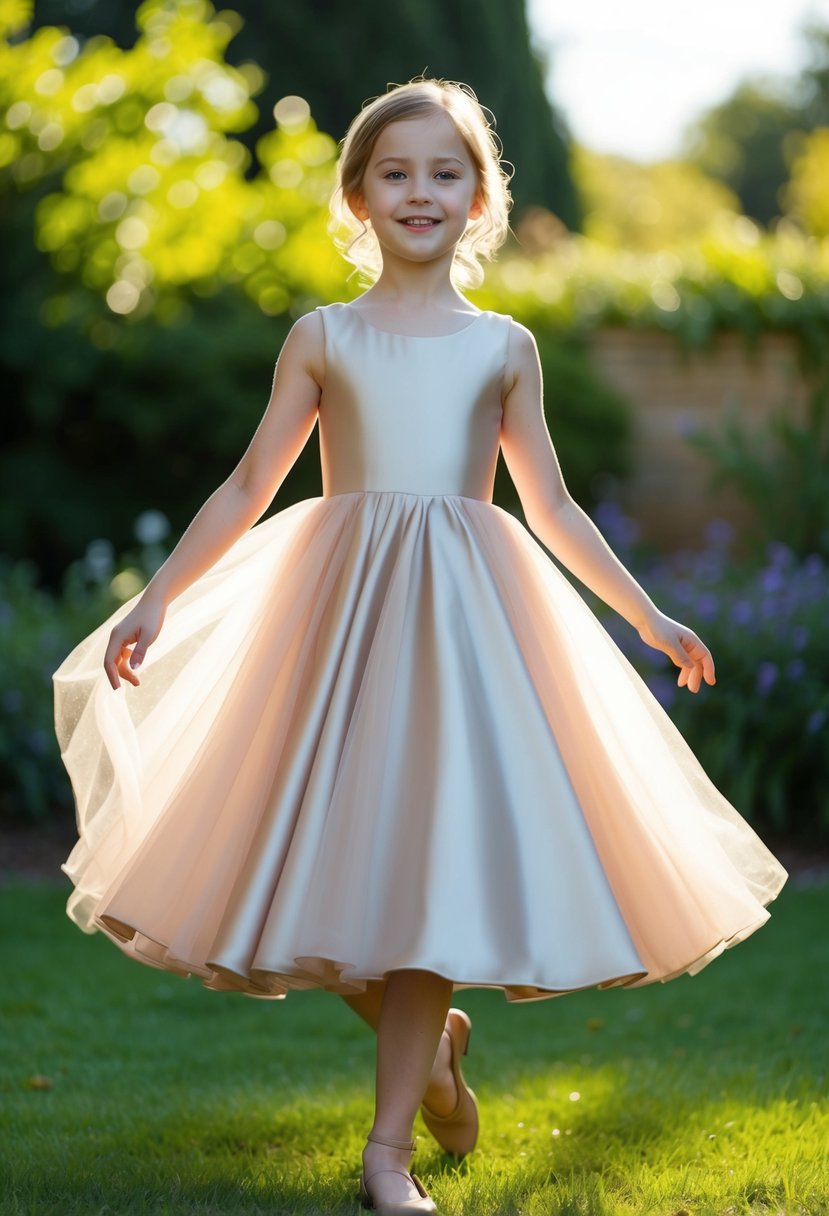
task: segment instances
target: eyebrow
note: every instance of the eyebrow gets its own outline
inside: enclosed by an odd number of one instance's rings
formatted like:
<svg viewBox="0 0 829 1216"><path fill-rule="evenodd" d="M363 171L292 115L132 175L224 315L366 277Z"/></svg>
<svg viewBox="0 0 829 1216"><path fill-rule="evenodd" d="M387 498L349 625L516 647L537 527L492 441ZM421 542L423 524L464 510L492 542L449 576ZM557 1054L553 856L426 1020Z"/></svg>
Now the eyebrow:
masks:
<svg viewBox="0 0 829 1216"><path fill-rule="evenodd" d="M410 163L410 159L402 156L388 156L375 163L380 165L390 161L401 163ZM444 156L433 157L431 163L439 163L449 161L454 161L463 166L464 162L458 158L450 155Z"/></svg>

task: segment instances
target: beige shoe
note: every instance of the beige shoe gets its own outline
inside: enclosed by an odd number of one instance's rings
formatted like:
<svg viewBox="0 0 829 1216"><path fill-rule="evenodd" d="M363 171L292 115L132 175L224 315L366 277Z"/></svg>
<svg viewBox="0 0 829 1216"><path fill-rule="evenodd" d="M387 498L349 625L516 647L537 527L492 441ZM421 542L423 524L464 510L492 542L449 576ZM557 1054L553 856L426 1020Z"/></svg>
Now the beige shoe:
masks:
<svg viewBox="0 0 829 1216"><path fill-rule="evenodd" d="M467 1055L471 1029L471 1020L464 1010L451 1007L447 1016L446 1031L449 1035L451 1047L451 1065L459 1096L456 1108L448 1115L439 1115L429 1110L424 1102L421 1106L421 1113L427 1128L446 1152L462 1157L475 1147L479 1129L479 1116L476 1095L465 1083L460 1070L460 1055Z"/></svg>
<svg viewBox="0 0 829 1216"><path fill-rule="evenodd" d="M411 1213L417 1213L426 1216L437 1213L437 1208L417 1176L406 1171L388 1168L375 1171L366 1178L364 1170L361 1174L359 1185L359 1197L363 1207L375 1210L378 1216L407 1216ZM418 1191L421 1197L417 1199L392 1202L375 1202L367 1188L368 1182L378 1174L386 1172L396 1172L410 1179ZM401 1149L406 1148L412 1153L416 1150L415 1141L405 1141L382 1137L369 1131L367 1139Z"/></svg>

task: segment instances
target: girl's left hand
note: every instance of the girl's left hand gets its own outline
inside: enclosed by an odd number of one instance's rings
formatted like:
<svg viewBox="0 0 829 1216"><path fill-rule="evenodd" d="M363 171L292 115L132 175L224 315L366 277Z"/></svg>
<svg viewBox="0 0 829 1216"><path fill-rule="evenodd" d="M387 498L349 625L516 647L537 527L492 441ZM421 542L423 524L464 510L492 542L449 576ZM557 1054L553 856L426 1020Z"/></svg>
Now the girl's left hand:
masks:
<svg viewBox="0 0 829 1216"><path fill-rule="evenodd" d="M677 682L679 687L687 686L691 692L698 693L703 679L710 685L715 684L715 669L711 653L695 633L687 627L657 611L638 630L641 638L649 645L666 653L681 670Z"/></svg>

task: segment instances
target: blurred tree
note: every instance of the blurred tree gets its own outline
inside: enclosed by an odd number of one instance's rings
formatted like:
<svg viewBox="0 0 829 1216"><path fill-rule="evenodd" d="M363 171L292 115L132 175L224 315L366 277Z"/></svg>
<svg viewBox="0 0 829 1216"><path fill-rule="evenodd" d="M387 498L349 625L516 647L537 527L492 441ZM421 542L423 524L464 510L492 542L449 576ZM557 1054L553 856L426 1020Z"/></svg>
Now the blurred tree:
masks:
<svg viewBox="0 0 829 1216"><path fill-rule="evenodd" d="M809 19L800 30L806 45L806 51L809 61L800 76L799 90L806 127L810 130L819 127L829 127L829 27Z"/></svg>
<svg viewBox="0 0 829 1216"><path fill-rule="evenodd" d="M139 35L132 48L124 51L103 36L81 41L58 27L40 27L28 40L0 44L0 106L4 116L0 153L0 182L38 195L35 216L36 242L60 271L73 274L72 284L104 295L113 314L149 315L183 284L194 283L207 295L228 281L240 281L266 314L281 314L298 290L324 293L340 283L343 274L326 232L326 203L332 185L336 147L331 137L318 132L304 101L283 107L278 125L256 143L258 171L250 180L243 174L251 156L234 134L248 129L257 112L249 94L258 81L225 63L225 50L238 25L231 13L216 14L205 0L146 0L137 11ZM47 301L48 321L59 323L68 305Z"/></svg>
<svg viewBox="0 0 829 1216"><path fill-rule="evenodd" d="M829 236L829 126L817 128L802 139L793 158L791 179L783 189L782 195L788 214L803 227L806 232L818 237Z"/></svg>
<svg viewBox="0 0 829 1216"><path fill-rule="evenodd" d="M794 90L790 82L784 86L770 79L759 77L742 81L726 100L707 111L686 130L683 145L683 158L709 177L719 180L738 196L744 213L763 225L768 225L785 211L780 190L788 175L787 141L794 132L805 132L805 117L793 96Z"/></svg>
<svg viewBox="0 0 829 1216"><path fill-rule="evenodd" d="M674 159L645 165L618 155L597 153L577 144L573 151L573 173L585 213L583 232L586 237L615 249L659 251L698 237L707 230L714 215L719 211L740 212L740 202L736 195L719 181L706 176L698 167Z"/></svg>
<svg viewBox="0 0 829 1216"><path fill-rule="evenodd" d="M251 80L259 73L261 88L259 118L239 138L253 152L258 137L270 127L273 105L286 94L305 97L320 128L339 140L364 101L384 91L388 83L400 83L421 73L466 81L495 115L506 158L518 167L512 186L517 214L530 205L542 206L556 214L569 229L578 230L582 219L568 167L568 134L563 118L551 105L544 93L542 66L531 48L524 0L402 0L381 10L359 9L340 0L306 0L301 4L272 5L263 0L230 0L244 22L229 51L228 62L244 70ZM68 24L77 35L108 34L123 48L134 43L134 11L114 0L39 0L34 18L37 25Z"/></svg>
<svg viewBox="0 0 829 1216"><path fill-rule="evenodd" d="M215 12L207 0L145 0L133 15L139 34L123 49L107 35L79 36L65 26L30 26L31 4L0 6L0 251L0 361L9 408L0 463L6 503L0 518L0 548L13 555L31 554L52 586L89 541L105 535L119 552L131 543L133 521L148 506L165 510L176 534L241 455L264 406L275 357L292 318L316 301L344 295L347 270L325 232L336 142L318 129L303 98L282 94L251 154L241 141L257 115L253 98L265 77L251 61L229 65L226 52L240 25L233 12ZM309 444L280 496L319 493L318 458Z"/></svg>
<svg viewBox="0 0 829 1216"><path fill-rule="evenodd" d="M249 181L243 172L248 153L230 134L253 119L248 77L225 64L224 49L234 30L230 18L195 0L150 0L138 9L139 39L128 51L101 37L82 42L64 29L41 27L28 39L6 26L0 41L0 353L7 409L0 469L5 501L0 518L0 547L13 555L31 554L52 584L87 541L106 534L120 551L131 541L133 519L149 505L163 507L178 530L240 457L266 401L274 360L291 319L286 309L339 292L346 272L325 231L327 197L333 174L335 141L317 131L304 104L283 107L280 123L257 144L261 171ZM296 467L315 487L312 451ZM18 4L10 19L26 22L26 5Z"/></svg>

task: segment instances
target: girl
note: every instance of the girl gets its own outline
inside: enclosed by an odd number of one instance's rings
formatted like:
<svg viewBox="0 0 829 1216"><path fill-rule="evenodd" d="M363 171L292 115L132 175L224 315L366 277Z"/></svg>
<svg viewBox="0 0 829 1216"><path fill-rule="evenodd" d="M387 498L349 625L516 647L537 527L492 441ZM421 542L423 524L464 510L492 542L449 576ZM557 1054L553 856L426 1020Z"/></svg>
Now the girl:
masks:
<svg viewBox="0 0 829 1216"><path fill-rule="evenodd" d="M309 987L339 993L377 1032L376 1110L362 1156L360 1200L382 1214L437 1211L409 1163L417 1108L442 1147L460 1156L477 1142L478 1104L459 1071L471 1020L449 1000L462 987L499 987L510 1001L539 1000L584 987L639 986L695 972L763 924L787 874L735 809L717 792L658 703L530 531L491 501L497 454L502 449L532 531L551 552L679 667L678 684L694 692L716 680L711 653L692 630L659 612L567 492L544 419L539 366L533 335L506 315L475 309L458 288L480 282L479 258L491 256L506 235L509 195L492 130L472 92L463 85L421 78L375 99L356 117L344 140L333 206L346 256L375 280L358 300L316 308L294 325L281 351L265 416L234 472L209 498L146 589L79 645L55 673L57 731L77 798L80 839L64 867L76 886L67 910L83 929L105 931L129 956L222 989L275 998ZM255 527L319 420L323 494L288 507Z"/></svg>

